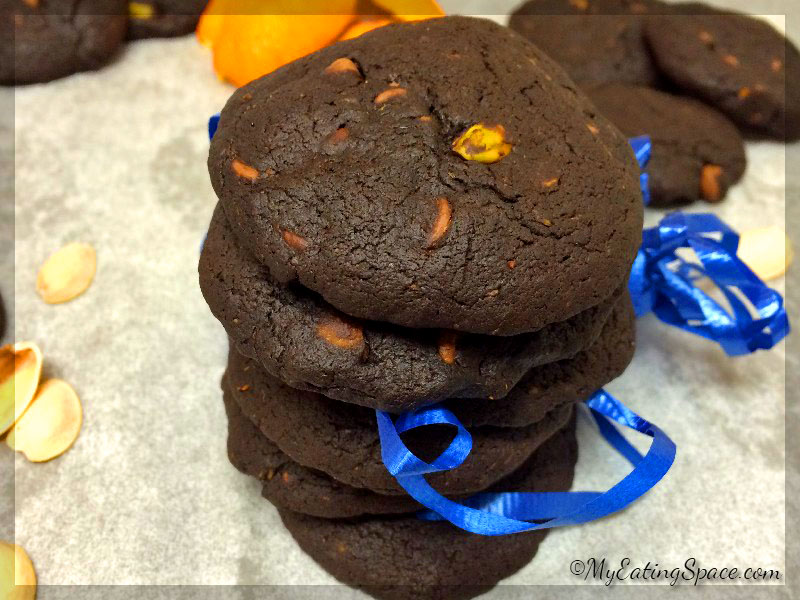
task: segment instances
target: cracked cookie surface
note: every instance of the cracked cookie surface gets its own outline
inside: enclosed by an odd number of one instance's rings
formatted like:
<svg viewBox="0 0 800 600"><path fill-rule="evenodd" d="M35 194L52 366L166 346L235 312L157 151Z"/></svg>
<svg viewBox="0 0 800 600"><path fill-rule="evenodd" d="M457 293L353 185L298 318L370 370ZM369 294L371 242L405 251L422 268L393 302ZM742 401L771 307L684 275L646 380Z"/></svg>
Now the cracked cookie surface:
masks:
<svg viewBox="0 0 800 600"><path fill-rule="evenodd" d="M637 167L625 137L599 114L557 65L532 45L508 29L478 18L447 17L439 19L388 26L309 55L237 90L224 108L209 154L210 179L239 240L281 282L299 282L348 315L410 327L441 328L495 335L520 334L565 320L601 303L623 285L640 239L642 216Z"/></svg>
<svg viewBox="0 0 800 600"><path fill-rule="evenodd" d="M675 5L675 14L655 17L646 23L645 34L659 68L676 85L724 112L742 128L780 139L794 140L800 138L800 54L795 46L766 21L729 11L721 11L697 2Z"/></svg>
<svg viewBox="0 0 800 600"><path fill-rule="evenodd" d="M450 398L504 398L531 368L570 357L590 346L596 339L613 308L627 291L624 286L609 299L563 322L552 324L534 333L502 337L405 328L382 323L354 320L341 314L314 293L298 285L282 285L238 243L219 205L213 216L199 262L200 287L212 312L222 323L239 352L257 360L265 370L295 388L319 392L331 398L393 412L401 412Z"/></svg>
<svg viewBox="0 0 800 600"><path fill-rule="evenodd" d="M127 26L127 3L123 0L41 0L34 2L3 0L0 4L0 36L4 40L0 47L0 83L5 85L46 82L78 72L97 69L107 62L123 42Z"/></svg>
<svg viewBox="0 0 800 600"><path fill-rule="evenodd" d="M728 189L743 176L746 165L744 143L736 126L722 114L700 101L682 96L677 96L644 87L620 84L611 84L585 90L598 109L628 136L648 135L652 141L652 154L645 171L649 176L649 184L652 206L664 206L691 202L700 199L713 203L723 199Z"/></svg>
<svg viewBox="0 0 800 600"><path fill-rule="evenodd" d="M539 47L564 68L574 81L583 86L612 82L622 82L645 85L658 85L660 77L643 36L644 15L664 13L668 6L656 0L532 0L517 8L510 18L509 27Z"/></svg>

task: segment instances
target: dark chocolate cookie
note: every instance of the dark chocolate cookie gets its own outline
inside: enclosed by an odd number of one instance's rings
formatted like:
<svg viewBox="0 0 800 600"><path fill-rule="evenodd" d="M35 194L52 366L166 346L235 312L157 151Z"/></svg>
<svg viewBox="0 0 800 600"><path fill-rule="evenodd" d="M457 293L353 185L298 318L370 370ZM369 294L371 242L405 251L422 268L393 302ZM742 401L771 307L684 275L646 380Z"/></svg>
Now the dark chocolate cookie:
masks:
<svg viewBox="0 0 800 600"><path fill-rule="evenodd" d="M234 351L229 356L230 368L223 379L243 413L282 451L301 465L322 471L341 482L354 487L365 488L384 494L405 494L403 490L386 469L382 461L375 413L370 409L329 399L317 394L289 388ZM537 423L522 428L501 428L488 426L471 429L473 449L466 461L457 469L431 475L428 481L442 493L465 494L480 491L517 469L543 442L566 423L573 409L570 404L561 406L549 412ZM444 449L453 437L453 427L439 425L412 430L402 436L408 447L424 460L432 460Z"/></svg>
<svg viewBox="0 0 800 600"><path fill-rule="evenodd" d="M743 128L782 139L796 139L800 137L800 53L785 37L766 22L742 14L718 11L706 5L690 3L675 6L675 14L648 19L645 34L659 68L679 87L701 98L725 113Z"/></svg>
<svg viewBox="0 0 800 600"><path fill-rule="evenodd" d="M523 427L543 419L548 412L561 405L583 401L596 391L623 373L633 357L635 348L635 316L630 298L627 293L617 304L597 340L591 347L571 358L536 367L527 373L504 399L466 399L460 398L448 400L445 404L466 426L494 425L504 427Z"/></svg>
<svg viewBox="0 0 800 600"><path fill-rule="evenodd" d="M461 17L443 18L391 25L313 53L243 87L226 103L208 156L211 181L237 237L280 282L298 281L347 315L412 327L441 328L496 335L510 335L533 331L581 313L608 298L624 283L641 238L642 213L637 166L626 138L601 115L552 60L512 31L486 20Z"/></svg>
<svg viewBox="0 0 800 600"><path fill-rule="evenodd" d="M368 514L399 514L415 511L424 508L409 496L379 494L366 489L344 485L320 471L304 467L293 461L257 429L251 421L244 416L228 390L224 390L225 407L228 418L228 456L232 464L240 471L260 480L263 486L261 495L280 508L324 518L346 518ZM577 451L573 419L569 424L546 441L519 469L490 487L487 491L502 491L526 489L550 468Z"/></svg>
<svg viewBox="0 0 800 600"><path fill-rule="evenodd" d="M128 39L137 39L180 36L193 32L197 25L200 16L207 4L207 0L141 0L133 2L128 2L130 17L128 32Z"/></svg>
<svg viewBox="0 0 800 600"><path fill-rule="evenodd" d="M317 391L336 399L394 412L401 412L452 397L503 398L531 367L569 357L586 348L596 339L617 299L613 297L564 322L550 325L535 333L504 337L411 329L374 322L359 322L340 314L317 295L297 285L282 286L273 280L268 270L238 245L219 206L214 214L200 260L200 286L213 313L221 321L241 353L257 359L266 370L295 388ZM627 293L623 287L616 294Z"/></svg>
<svg viewBox="0 0 800 600"><path fill-rule="evenodd" d="M744 144L738 129L723 115L702 102L686 97L676 96L644 87L619 84L611 84L587 89L587 93L600 111L629 136L649 135L653 143L651 157L647 169L652 206L663 206L691 202L701 198L709 202L717 202L723 199L728 189L742 177L746 166Z"/></svg>
<svg viewBox="0 0 800 600"><path fill-rule="evenodd" d="M644 15L665 13L668 6L656 0L530 0L517 9L510 17L509 26L544 51L564 68L576 83L584 85L612 82L621 82L649 85L657 84L660 78L643 36Z"/></svg>
<svg viewBox="0 0 800 600"><path fill-rule="evenodd" d="M481 593L526 565L534 556L546 530L503 536L480 536L462 531L447 523L422 521L412 515L372 517L344 520L323 519L279 509L284 524L302 549L337 579L349 585L356 586L379 598L404 599L434 599L469 598ZM519 482L509 483L502 491L565 491L571 487L577 454L574 439L556 439L552 444L545 444L526 467L535 473L534 477L521 477Z"/></svg>
<svg viewBox="0 0 800 600"><path fill-rule="evenodd" d="M127 26L126 0L0 0L0 72L0 83L5 85L46 82L78 72L97 69L106 63L123 42Z"/></svg>

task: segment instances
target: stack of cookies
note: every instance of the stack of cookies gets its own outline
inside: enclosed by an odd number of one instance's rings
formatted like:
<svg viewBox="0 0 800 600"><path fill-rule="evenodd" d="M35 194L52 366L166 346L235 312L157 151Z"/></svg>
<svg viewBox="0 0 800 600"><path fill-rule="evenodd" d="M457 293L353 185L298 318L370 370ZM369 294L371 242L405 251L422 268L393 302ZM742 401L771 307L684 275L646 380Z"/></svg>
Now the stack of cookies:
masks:
<svg viewBox="0 0 800 600"><path fill-rule="evenodd" d="M420 507L383 467L374 409L399 413L442 401L471 431L474 450L462 466L427 478L445 496L460 499L481 491L554 491L570 489L575 461L574 405L624 371L633 353L634 322L626 281L641 237L642 213L637 164L625 137L599 114L557 65L516 33L484 20L453 17L387 27L314 53L236 91L224 109L208 156L211 179L219 199L199 263L200 283L206 301L227 332L231 349L222 388L229 424L228 452L233 465L263 482L263 496L273 503L300 546L339 580L383 597L469 597L519 569L534 556L544 532L485 538L414 517ZM422 460L432 460L452 439L452 427L434 426L407 431L403 440Z"/></svg>

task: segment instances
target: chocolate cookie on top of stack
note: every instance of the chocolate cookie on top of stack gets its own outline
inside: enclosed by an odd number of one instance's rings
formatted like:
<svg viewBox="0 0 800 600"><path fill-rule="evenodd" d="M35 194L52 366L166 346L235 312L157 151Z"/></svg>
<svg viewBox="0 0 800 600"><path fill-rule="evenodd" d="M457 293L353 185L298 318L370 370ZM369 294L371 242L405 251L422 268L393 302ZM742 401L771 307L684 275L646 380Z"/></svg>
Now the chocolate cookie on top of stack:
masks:
<svg viewBox="0 0 800 600"><path fill-rule="evenodd" d="M448 524L418 521L413 513L421 508L383 467L374 409L399 413L442 401L471 431L474 450L460 467L427 478L445 496L462 499L480 491L556 491L570 488L576 455L574 406L625 370L633 354L634 318L626 281L641 237L642 213L637 164L625 137L598 112L557 65L516 33L481 19L449 17L386 27L311 54L237 90L225 106L209 152L209 172L219 200L199 262L200 283L206 301L227 332L231 349L222 387L229 423L228 454L236 468L262 481L264 492L302 548L338 579L381 597L470 597L523 567L536 552L544 532L487 538L463 532ZM432 460L451 441L452 428L436 425L403 433L404 442L423 460Z"/></svg>

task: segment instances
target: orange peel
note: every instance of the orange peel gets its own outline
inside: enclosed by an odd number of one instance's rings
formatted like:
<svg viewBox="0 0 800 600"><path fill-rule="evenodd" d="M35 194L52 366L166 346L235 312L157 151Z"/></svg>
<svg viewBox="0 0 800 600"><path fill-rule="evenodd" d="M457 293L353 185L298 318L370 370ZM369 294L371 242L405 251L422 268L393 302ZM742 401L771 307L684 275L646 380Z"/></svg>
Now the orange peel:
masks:
<svg viewBox="0 0 800 600"><path fill-rule="evenodd" d="M343 34L339 40L342 41L356 38L363 34L378 28L394 23L395 21L387 18L385 19L363 20L351 25Z"/></svg>
<svg viewBox="0 0 800 600"><path fill-rule="evenodd" d="M303 14L298 14L297 4L286 0L272 0L268 2L252 0L212 0L201 17L197 31L198 40L204 45L212 49L214 68L220 78L240 87L284 65L334 42L353 21L357 0L314 0L303 3Z"/></svg>
<svg viewBox="0 0 800 600"><path fill-rule="evenodd" d="M51 379L42 383L33 401L11 430L5 442L11 449L23 453L30 462L43 462L48 461L62 454L72 446L80 431L82 423L82 409L80 401L73 388L65 381L58 379Z"/></svg>
<svg viewBox="0 0 800 600"><path fill-rule="evenodd" d="M298 9L298 3L287 0L211 0L200 19L196 32L198 42L212 50L214 69L220 79L241 86L295 60L340 40L351 39L371 30L392 22L417 20L445 15L434 0L413 0L406 2L383 0L373 3L381 10L393 13L359 21L357 12L358 0L313 0L302 3L302 9Z"/></svg>
<svg viewBox="0 0 800 600"><path fill-rule="evenodd" d="M32 342L21 342L16 344L3 346L0 350L0 436L9 430L25 411L35 396L42 370L42 353L36 344Z"/></svg>

